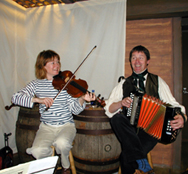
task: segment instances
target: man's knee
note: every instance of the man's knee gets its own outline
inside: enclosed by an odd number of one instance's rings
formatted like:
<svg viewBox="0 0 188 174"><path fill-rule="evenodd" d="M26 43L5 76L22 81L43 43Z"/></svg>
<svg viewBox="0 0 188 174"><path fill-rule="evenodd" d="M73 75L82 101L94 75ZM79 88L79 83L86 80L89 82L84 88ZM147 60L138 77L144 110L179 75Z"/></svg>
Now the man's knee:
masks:
<svg viewBox="0 0 188 174"><path fill-rule="evenodd" d="M121 123L123 120L125 116L121 113L118 113L116 114L112 117L110 121L111 125L115 125Z"/></svg>

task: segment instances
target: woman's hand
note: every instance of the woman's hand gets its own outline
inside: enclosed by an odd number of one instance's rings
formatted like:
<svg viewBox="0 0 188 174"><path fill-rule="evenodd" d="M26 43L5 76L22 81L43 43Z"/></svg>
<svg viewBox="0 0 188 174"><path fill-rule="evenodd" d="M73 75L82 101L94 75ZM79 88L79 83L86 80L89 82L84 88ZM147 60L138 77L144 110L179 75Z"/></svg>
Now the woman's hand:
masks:
<svg viewBox="0 0 188 174"><path fill-rule="evenodd" d="M96 98L94 93L88 93L87 91L87 93L79 98L79 103L80 101L81 107L83 105L84 101L89 101L87 102L91 101L95 101Z"/></svg>
<svg viewBox="0 0 188 174"><path fill-rule="evenodd" d="M49 108L50 106L51 108L51 104L52 105L54 101L53 98L33 98L32 101L34 103L46 104L44 105Z"/></svg>

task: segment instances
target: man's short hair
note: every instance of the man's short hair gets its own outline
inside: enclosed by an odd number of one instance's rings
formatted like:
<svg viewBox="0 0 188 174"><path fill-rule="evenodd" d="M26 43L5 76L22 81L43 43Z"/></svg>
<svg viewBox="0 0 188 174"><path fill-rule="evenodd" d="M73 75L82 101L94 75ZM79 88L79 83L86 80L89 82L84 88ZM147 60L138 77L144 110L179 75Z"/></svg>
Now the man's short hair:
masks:
<svg viewBox="0 0 188 174"><path fill-rule="evenodd" d="M148 49L141 45L139 45L135 47L131 50L129 58L130 63L131 61L132 53L136 51L139 52L143 52L146 56L148 61L149 59L150 61L150 54Z"/></svg>

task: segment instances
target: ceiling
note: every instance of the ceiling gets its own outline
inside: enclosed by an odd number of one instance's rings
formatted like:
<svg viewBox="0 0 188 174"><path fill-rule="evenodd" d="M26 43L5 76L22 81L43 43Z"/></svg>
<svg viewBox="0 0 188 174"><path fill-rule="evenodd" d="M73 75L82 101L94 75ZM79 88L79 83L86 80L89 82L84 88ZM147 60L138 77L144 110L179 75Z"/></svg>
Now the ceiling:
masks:
<svg viewBox="0 0 188 174"><path fill-rule="evenodd" d="M127 20L149 19L155 18L159 18L178 17L188 17L188 5L187 0L154 0L156 1L148 0L141 0L143 1L137 0L127 0ZM43 6L57 4L71 4L80 1L88 1L86 0L13 0L22 6L26 8L38 7Z"/></svg>
<svg viewBox="0 0 188 174"><path fill-rule="evenodd" d="M69 4L74 3L80 1L87 1L85 0L12 0L14 1L20 5L26 8L38 7L43 6L57 4L62 4L60 3L65 4Z"/></svg>

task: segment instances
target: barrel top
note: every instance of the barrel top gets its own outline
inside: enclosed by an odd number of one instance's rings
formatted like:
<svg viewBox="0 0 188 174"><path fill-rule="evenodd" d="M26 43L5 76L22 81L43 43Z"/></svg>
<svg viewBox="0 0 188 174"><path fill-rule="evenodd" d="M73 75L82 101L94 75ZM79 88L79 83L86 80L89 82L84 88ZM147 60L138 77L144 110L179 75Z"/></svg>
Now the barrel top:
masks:
<svg viewBox="0 0 188 174"><path fill-rule="evenodd" d="M86 108L78 115L92 116L106 116L105 111L103 108Z"/></svg>

